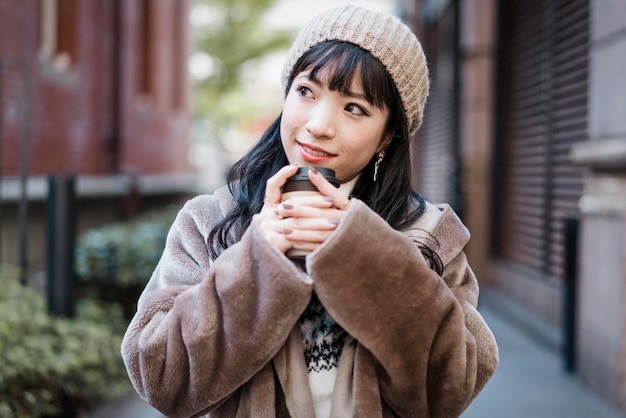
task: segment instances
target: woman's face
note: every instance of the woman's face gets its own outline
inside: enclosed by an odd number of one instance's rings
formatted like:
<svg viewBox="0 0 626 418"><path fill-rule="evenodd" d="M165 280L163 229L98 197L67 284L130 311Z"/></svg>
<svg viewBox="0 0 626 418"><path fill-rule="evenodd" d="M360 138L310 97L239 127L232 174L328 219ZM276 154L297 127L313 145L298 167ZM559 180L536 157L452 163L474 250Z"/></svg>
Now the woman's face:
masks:
<svg viewBox="0 0 626 418"><path fill-rule="evenodd" d="M328 86L327 70L321 70L313 80L308 70L298 74L295 78L285 100L281 123L281 134L282 144L290 164L308 166L313 165L335 170L336 176L342 182L348 181L361 172L376 152L385 147L392 136L384 132L390 112L386 107L382 109L368 102L365 98L359 77L355 76L349 94L338 91L331 91Z"/></svg>

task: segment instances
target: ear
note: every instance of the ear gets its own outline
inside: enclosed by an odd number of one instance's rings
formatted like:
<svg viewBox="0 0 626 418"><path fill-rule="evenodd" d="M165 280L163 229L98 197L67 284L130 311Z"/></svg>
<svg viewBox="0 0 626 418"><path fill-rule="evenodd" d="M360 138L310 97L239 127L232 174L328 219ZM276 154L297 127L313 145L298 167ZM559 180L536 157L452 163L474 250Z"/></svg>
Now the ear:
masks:
<svg viewBox="0 0 626 418"><path fill-rule="evenodd" d="M378 153L382 150L386 149L389 144L390 144L392 139L393 139L393 132L387 132L382 139L376 152L377 153Z"/></svg>

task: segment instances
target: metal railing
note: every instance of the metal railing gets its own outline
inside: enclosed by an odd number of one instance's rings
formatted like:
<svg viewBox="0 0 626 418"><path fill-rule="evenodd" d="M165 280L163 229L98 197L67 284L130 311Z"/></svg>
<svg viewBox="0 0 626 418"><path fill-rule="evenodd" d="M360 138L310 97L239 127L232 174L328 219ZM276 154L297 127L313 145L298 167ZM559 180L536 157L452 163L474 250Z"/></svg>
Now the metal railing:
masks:
<svg viewBox="0 0 626 418"><path fill-rule="evenodd" d="M17 109L19 113L20 128L19 137L19 175L20 193L18 201L18 219L19 237L18 241L19 263L21 270L21 280L25 284L28 267L28 205L27 182L29 172L28 159L30 139L31 95L30 89L31 83L31 73L30 64L27 60L2 57L0 61L0 176L5 177L4 169L2 165L6 143L6 128L4 124L7 106L11 109ZM16 86L19 93L18 103L15 103L11 93L7 94L7 86ZM3 205L0 203L0 236L2 236L3 228ZM4 261L2 240L0 240L0 263ZM0 202L5 202L2 198L1 181L0 184Z"/></svg>

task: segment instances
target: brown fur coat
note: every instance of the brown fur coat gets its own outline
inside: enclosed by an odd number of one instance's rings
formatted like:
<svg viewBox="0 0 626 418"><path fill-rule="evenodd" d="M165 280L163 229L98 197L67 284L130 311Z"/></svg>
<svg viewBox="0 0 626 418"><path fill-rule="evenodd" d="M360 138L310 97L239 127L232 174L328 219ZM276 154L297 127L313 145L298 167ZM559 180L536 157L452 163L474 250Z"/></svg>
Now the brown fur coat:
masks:
<svg viewBox="0 0 626 418"><path fill-rule="evenodd" d="M213 196L199 196L189 201L179 214L170 231L162 258L138 303L138 310L123 339L122 354L135 389L145 400L170 417L196 417L211 413L210 417L285 417L314 418L313 406L297 322L315 291L326 310L349 334L340 359L332 403L331 417L386 417L457 418L488 381L498 365L498 350L493 336L477 310L478 284L462 250L469 238L468 231L448 206L436 207L431 204L412 232L399 233L359 200L353 199L347 212L333 235L307 258L305 275L274 246L268 245L254 221L239 242L212 261L207 253L207 236L214 224L221 219L233 200L224 187ZM438 241L438 254L445 266L442 278L428 267L412 238L425 239L427 230Z"/></svg>

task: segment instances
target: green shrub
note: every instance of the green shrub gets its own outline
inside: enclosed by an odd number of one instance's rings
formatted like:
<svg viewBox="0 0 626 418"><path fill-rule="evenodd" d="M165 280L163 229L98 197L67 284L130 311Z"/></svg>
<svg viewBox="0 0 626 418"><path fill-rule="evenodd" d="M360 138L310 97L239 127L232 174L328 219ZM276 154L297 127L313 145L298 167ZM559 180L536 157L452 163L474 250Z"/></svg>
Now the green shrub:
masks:
<svg viewBox="0 0 626 418"><path fill-rule="evenodd" d="M92 229L79 236L76 251L76 269L80 280L95 282L108 283L113 281L120 287L139 285L145 285L152 273L160 257L164 247L166 236L175 216L177 208L171 207L163 210L146 213L126 222L120 222Z"/></svg>
<svg viewBox="0 0 626 418"><path fill-rule="evenodd" d="M18 279L17 269L0 265L0 351L2 359L0 370L0 417L7 418L46 417L75 417L106 399L121 395L131 388L119 351L123 332L127 324L118 306L112 304L100 305L93 301L80 301L76 307L76 316L71 319L48 315L44 298L34 290L21 284Z"/></svg>
<svg viewBox="0 0 626 418"><path fill-rule="evenodd" d="M79 294L85 297L110 302L114 301L121 304L125 318L130 319L135 311L137 299L151 276L161 256L168 231L178 210L173 206L162 210L145 213L129 221L115 223L92 229L79 236L75 254L77 274L79 278Z"/></svg>

